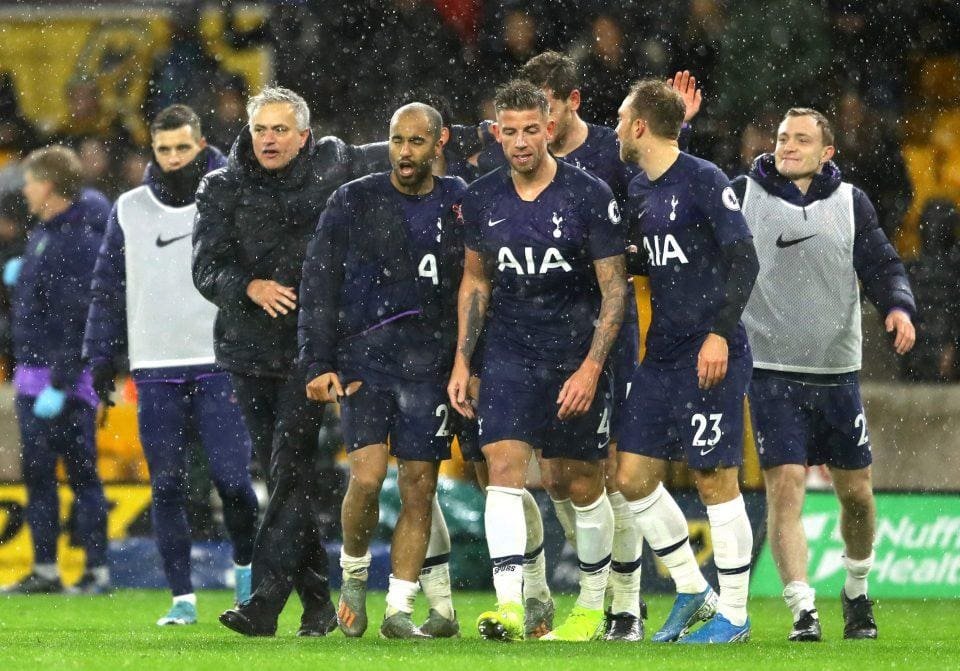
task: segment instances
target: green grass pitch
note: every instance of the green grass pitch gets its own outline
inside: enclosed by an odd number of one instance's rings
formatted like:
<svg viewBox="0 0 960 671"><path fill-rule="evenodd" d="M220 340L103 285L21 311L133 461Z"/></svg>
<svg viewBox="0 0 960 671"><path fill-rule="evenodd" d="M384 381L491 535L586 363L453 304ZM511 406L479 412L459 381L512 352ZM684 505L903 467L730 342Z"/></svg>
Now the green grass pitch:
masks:
<svg viewBox="0 0 960 671"><path fill-rule="evenodd" d="M375 624L382 617L383 594L373 592L368 599L372 627L361 640L347 639L337 632L324 639L299 639L294 636L299 616L299 604L294 596L282 618L276 639L248 639L224 629L215 617L230 604L231 593L206 591L199 594L200 623L196 626L159 628L153 624L169 605L169 595L159 591L124 590L107 597L36 596L0 597L0 668L4 671L35 671L81 669L122 669L178 671L362 670L391 671L509 671L525 669L546 671L628 669L635 671L751 671L852 669L859 671L934 669L960 669L960 601L879 601L875 607L880 633L878 641L843 641L839 600L822 594L818 600L826 640L819 644L787 643L789 614L779 599L752 600L753 635L751 642L724 646L693 647L659 644L565 643L527 642L515 644L491 643L478 639L473 624L478 614L493 605L492 593L458 593L454 595L464 633L463 639L416 642L379 640ZM670 607L670 598L658 596L649 599L648 633L661 623ZM558 613L565 613L572 604L572 597L558 597ZM417 617L426 616L421 596Z"/></svg>

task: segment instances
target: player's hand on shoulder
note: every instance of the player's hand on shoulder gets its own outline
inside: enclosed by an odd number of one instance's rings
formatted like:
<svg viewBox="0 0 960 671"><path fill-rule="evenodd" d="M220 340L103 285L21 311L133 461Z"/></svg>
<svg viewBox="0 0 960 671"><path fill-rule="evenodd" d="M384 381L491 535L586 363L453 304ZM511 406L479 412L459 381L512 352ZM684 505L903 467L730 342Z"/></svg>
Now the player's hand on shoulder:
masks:
<svg viewBox="0 0 960 671"><path fill-rule="evenodd" d="M338 374L334 372L327 372L316 377L306 384L306 394L307 398L313 401L324 403L329 402L334 402L344 395L344 390L340 380ZM351 383L357 385L360 383Z"/></svg>
<svg viewBox="0 0 960 671"><path fill-rule="evenodd" d="M697 369L699 388L704 389L709 389L723 380L727 372L728 356L728 345L725 338L715 333L709 333L704 341L698 356Z"/></svg>
<svg viewBox="0 0 960 671"><path fill-rule="evenodd" d="M887 333L894 333L894 339L893 346L896 353L902 355L908 352L913 348L916 338L915 328L908 313L900 309L893 309L888 314L885 320L885 326Z"/></svg>
<svg viewBox="0 0 960 671"><path fill-rule="evenodd" d="M562 421L581 416L588 412L594 399L598 382L602 367L593 360L588 359L566 380L556 401L559 406L557 417Z"/></svg>
<svg viewBox="0 0 960 671"><path fill-rule="evenodd" d="M454 364L449 381L447 391L452 407L461 415L469 419L474 419L475 413L470 392L471 378L468 366L458 356Z"/></svg>
<svg viewBox="0 0 960 671"><path fill-rule="evenodd" d="M256 304L266 311L271 318L275 318L279 315L285 315L296 308L297 295L293 288L284 286L272 280L254 279L248 285L246 291L248 297Z"/></svg>

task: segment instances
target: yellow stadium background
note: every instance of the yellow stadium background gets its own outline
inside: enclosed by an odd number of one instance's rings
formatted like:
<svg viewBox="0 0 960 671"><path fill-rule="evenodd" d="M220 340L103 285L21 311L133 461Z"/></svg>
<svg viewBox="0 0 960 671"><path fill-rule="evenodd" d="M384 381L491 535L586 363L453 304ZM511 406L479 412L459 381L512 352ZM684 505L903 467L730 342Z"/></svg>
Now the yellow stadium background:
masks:
<svg viewBox="0 0 960 671"><path fill-rule="evenodd" d="M168 48L171 30L169 19L162 13L132 9L59 13L40 19L19 17L16 13L0 16L0 70L12 73L24 114L45 133L74 132L94 132L118 123L142 146L148 143L147 126L141 111L154 59ZM222 38L222 14L210 9L203 16L200 26L206 47L226 71L242 75L251 89L255 90L265 84L272 69L270 54L264 49L232 50ZM96 127L76 128L72 116L71 90L82 84L94 84L100 109ZM239 27L262 20L264 9L249 8L238 13Z"/></svg>

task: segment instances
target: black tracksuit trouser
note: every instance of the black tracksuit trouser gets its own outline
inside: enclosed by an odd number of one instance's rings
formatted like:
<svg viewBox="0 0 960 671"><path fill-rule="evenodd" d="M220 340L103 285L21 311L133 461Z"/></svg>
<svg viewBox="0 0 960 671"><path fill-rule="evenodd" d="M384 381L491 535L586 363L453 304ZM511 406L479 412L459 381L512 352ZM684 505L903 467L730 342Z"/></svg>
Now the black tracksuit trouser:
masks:
<svg viewBox="0 0 960 671"><path fill-rule="evenodd" d="M331 471L332 455L319 455L319 433L323 422L324 405L307 400L300 376L292 373L287 379L232 373L235 389L241 404L256 456L268 477L269 500L255 543L252 566L252 586L254 594L267 598L279 614L293 588L297 591L306 612L319 608L329 601L329 560L322 542L320 520L331 517L331 507L336 507L337 479Z"/></svg>

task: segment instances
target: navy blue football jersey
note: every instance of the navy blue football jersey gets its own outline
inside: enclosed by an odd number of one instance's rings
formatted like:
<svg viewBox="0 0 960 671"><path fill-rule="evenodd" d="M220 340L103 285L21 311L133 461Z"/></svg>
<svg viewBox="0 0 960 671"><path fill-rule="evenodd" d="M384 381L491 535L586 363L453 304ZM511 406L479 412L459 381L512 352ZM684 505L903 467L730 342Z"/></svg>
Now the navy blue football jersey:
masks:
<svg viewBox="0 0 960 671"><path fill-rule="evenodd" d="M721 248L736 241L752 238L729 180L717 166L705 160L681 152L675 163L655 181L641 173L630 182L625 210L630 242L647 252L652 298L652 323L646 340L647 358L651 364L666 368L694 367L701 346L723 304L727 268ZM731 358L749 351L742 322L728 345Z"/></svg>
<svg viewBox="0 0 960 671"><path fill-rule="evenodd" d="M349 376L360 368L386 373L407 379L433 379L436 375L437 350L440 345L435 326L423 320L416 295L429 296L440 283L441 233L446 211L450 208L451 197L458 199L465 186L462 180L454 178L435 178L435 187L430 193L420 196L407 195L400 192L390 183L389 172L370 176L375 183L375 189L394 205L395 212L402 217L406 238L407 254L416 265L416 282L421 286L418 291L404 298L406 304L394 304L395 312L383 314L383 320L359 333L351 334L342 341L338 358L343 371ZM368 287L359 281L349 294L350 301L362 303L371 299L365 292L376 292L379 284L388 284L384 281ZM330 225L347 227L349 220L360 216L356 211L334 210L327 216L336 216L339 220ZM380 275L384 269L376 268L376 274Z"/></svg>
<svg viewBox="0 0 960 671"><path fill-rule="evenodd" d="M487 324L485 357L493 357L521 364L543 364L565 370L575 370L589 351L601 300L593 261L624 253L624 235L617 203L608 185L581 170L559 161L554 181L532 202L523 201L517 193L508 168L496 169L469 186L462 205L466 246L486 257L492 270L492 293Z"/></svg>

